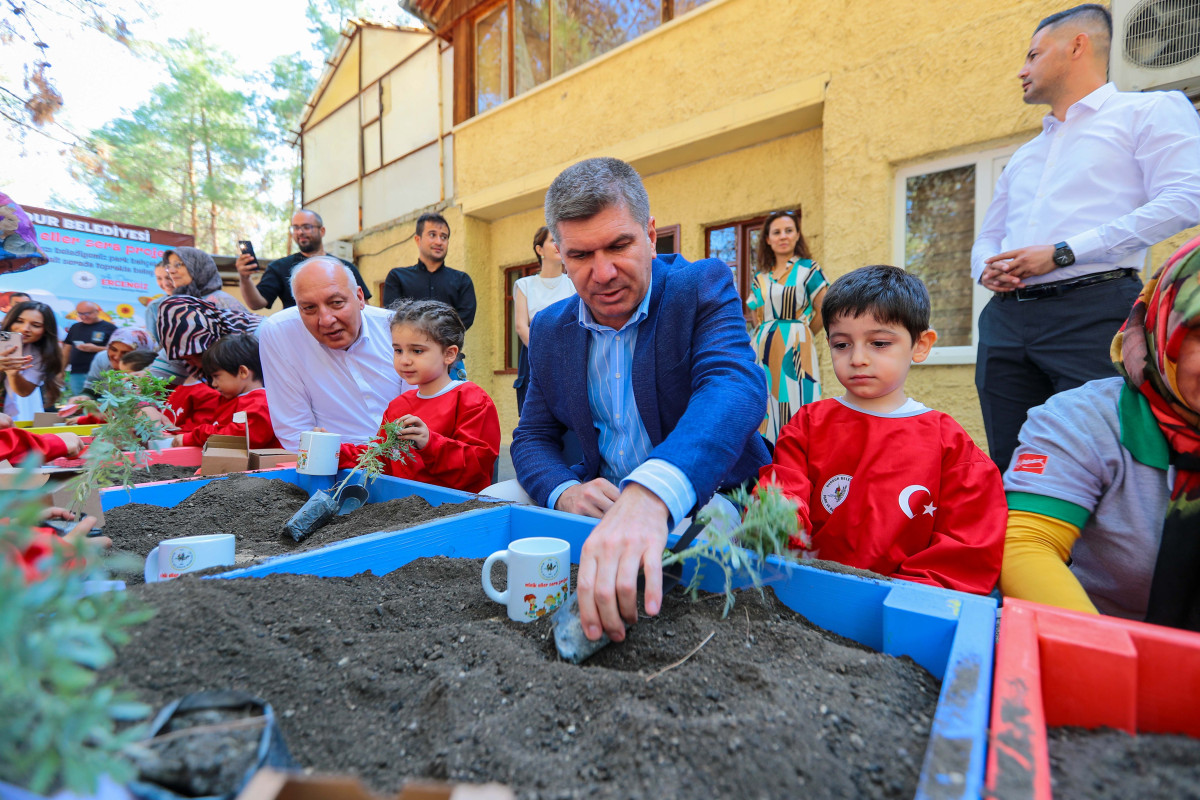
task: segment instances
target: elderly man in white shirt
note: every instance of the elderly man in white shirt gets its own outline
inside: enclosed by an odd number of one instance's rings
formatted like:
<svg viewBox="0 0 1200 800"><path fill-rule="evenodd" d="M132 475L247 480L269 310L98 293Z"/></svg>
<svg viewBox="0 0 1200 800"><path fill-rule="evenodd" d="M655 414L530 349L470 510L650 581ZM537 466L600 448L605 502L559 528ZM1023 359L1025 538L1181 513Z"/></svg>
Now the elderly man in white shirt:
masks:
<svg viewBox="0 0 1200 800"><path fill-rule="evenodd" d="M303 262L294 269L290 283L297 305L269 317L258 330L267 398L275 434L285 449L297 450L301 432L319 427L342 436L343 442L363 443L376 434L388 403L412 387L399 377L393 365L393 346L389 327L390 311L368 305L350 270L337 259L322 255Z"/></svg>
<svg viewBox="0 0 1200 800"><path fill-rule="evenodd" d="M1138 276L1148 247L1200 222L1200 118L1186 97L1180 92L1125 93L1106 82L1112 18L1103 6L1087 3L1045 18L1037 28L1020 75L1025 103L1050 105L1041 134L1015 152L1003 171L972 252L972 277L995 294L980 316L976 379L991 456L1002 472L1008 467L1028 410L1054 394L1115 373L1108 351L1111 339L1123 323L1142 286Z"/></svg>

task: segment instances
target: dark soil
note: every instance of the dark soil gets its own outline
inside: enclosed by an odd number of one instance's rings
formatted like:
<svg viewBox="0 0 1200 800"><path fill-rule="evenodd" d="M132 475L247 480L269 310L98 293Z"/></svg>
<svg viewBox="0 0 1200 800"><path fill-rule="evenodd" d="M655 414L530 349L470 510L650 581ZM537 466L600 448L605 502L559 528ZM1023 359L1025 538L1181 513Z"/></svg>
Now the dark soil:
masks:
<svg viewBox="0 0 1200 800"><path fill-rule="evenodd" d="M196 473L199 468L195 466L184 466L165 464L153 464L148 467L149 476L146 469L138 469L134 474L134 483L140 484L145 483L193 478L197 478Z"/></svg>
<svg viewBox="0 0 1200 800"><path fill-rule="evenodd" d="M896 798L913 797L938 695L938 682L909 659L886 656L813 626L767 593L768 606L753 592L743 592L728 619L720 619L724 596L710 596L695 604L677 591L667 597L660 617L633 626L626 643L610 645L580 667L558 660L548 618L524 625L508 621L503 607L488 600L480 587L481 560L422 558L384 577L365 574L346 579L274 574L261 579L205 580L188 577L131 590L159 609L156 617L138 628L107 676L123 675L144 701L159 706L190 691L227 688L249 691L273 704L293 756L305 769L357 775L380 792L393 792L408 778L509 784L524 798ZM713 633L712 638L684 663L672 667Z"/></svg>
<svg viewBox="0 0 1200 800"><path fill-rule="evenodd" d="M112 538L114 551L131 553L142 559L163 539L213 533L233 533L236 537L236 550L239 567L260 558L312 549L355 536L378 531L399 530L439 518L479 508L495 508L495 503L477 500L434 507L418 495L366 505L349 515L338 517L298 544L284 533L284 525L309 497L304 490L287 481L246 475L234 475L228 478L211 482L172 508L134 503L123 505L106 512L104 534ZM128 583L141 582L140 574L116 575Z"/></svg>
<svg viewBox="0 0 1200 800"><path fill-rule="evenodd" d="M1073 727L1048 728L1049 752L1052 776L1052 787L1055 798L1101 798L1151 800L1197 800L1200 796L1200 739L1179 735L1141 734L1132 736L1123 731L1109 729L1089 730Z"/></svg>

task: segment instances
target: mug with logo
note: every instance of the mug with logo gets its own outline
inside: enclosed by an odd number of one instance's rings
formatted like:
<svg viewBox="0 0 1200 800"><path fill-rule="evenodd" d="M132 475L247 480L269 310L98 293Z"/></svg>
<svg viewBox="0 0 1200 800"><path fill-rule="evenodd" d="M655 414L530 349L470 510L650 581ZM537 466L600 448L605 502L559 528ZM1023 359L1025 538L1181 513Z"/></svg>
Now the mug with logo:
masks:
<svg viewBox="0 0 1200 800"><path fill-rule="evenodd" d="M570 593L570 546L567 541L548 537L531 537L513 541L507 549L494 553L486 559L482 572L483 589L491 599L507 606L509 618L518 622L528 622L547 616L563 604ZM492 565L498 561L505 562L508 572L507 589L503 592L497 591L491 581Z"/></svg>
<svg viewBox="0 0 1200 800"><path fill-rule="evenodd" d="M233 534L216 533L212 534L172 538L163 540L148 554L144 570L144 578L147 583L163 581L216 566L226 566L234 564L235 538Z"/></svg>
<svg viewBox="0 0 1200 800"><path fill-rule="evenodd" d="M299 474L328 476L337 474L338 469L338 458L341 441L338 434L314 431L303 431L300 435L300 442L296 469Z"/></svg>

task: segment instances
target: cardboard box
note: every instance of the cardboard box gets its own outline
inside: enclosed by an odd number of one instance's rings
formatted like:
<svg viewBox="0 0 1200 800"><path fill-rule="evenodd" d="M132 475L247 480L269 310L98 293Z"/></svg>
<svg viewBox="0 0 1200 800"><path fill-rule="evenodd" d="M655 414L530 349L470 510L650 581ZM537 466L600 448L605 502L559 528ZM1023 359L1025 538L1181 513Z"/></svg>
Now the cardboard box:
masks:
<svg viewBox="0 0 1200 800"><path fill-rule="evenodd" d="M281 772L267 768L258 771L238 796L238 800L387 800L381 796L371 793L356 777L309 775ZM475 785L411 782L390 800L516 800L512 790L498 784Z"/></svg>
<svg viewBox="0 0 1200 800"><path fill-rule="evenodd" d="M55 412L35 412L31 427L51 427L66 424L67 420L61 417Z"/></svg>
<svg viewBox="0 0 1200 800"><path fill-rule="evenodd" d="M299 459L296 454L281 448L259 448L249 450L249 460L248 469L253 470L267 469L284 465L292 465Z"/></svg>
<svg viewBox="0 0 1200 800"><path fill-rule="evenodd" d="M215 475L238 471L246 471L249 467L250 455L246 436L214 435L208 439L203 448L200 475Z"/></svg>

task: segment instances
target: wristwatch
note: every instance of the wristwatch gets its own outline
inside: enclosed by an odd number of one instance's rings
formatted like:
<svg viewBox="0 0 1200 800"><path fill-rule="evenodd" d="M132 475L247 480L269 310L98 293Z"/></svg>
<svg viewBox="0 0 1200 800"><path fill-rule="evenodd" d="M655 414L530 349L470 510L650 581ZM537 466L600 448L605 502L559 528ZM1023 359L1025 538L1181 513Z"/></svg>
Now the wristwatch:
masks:
<svg viewBox="0 0 1200 800"><path fill-rule="evenodd" d="M1054 263L1059 267L1066 267L1075 263L1075 256L1072 250L1065 240L1056 244L1053 259Z"/></svg>

